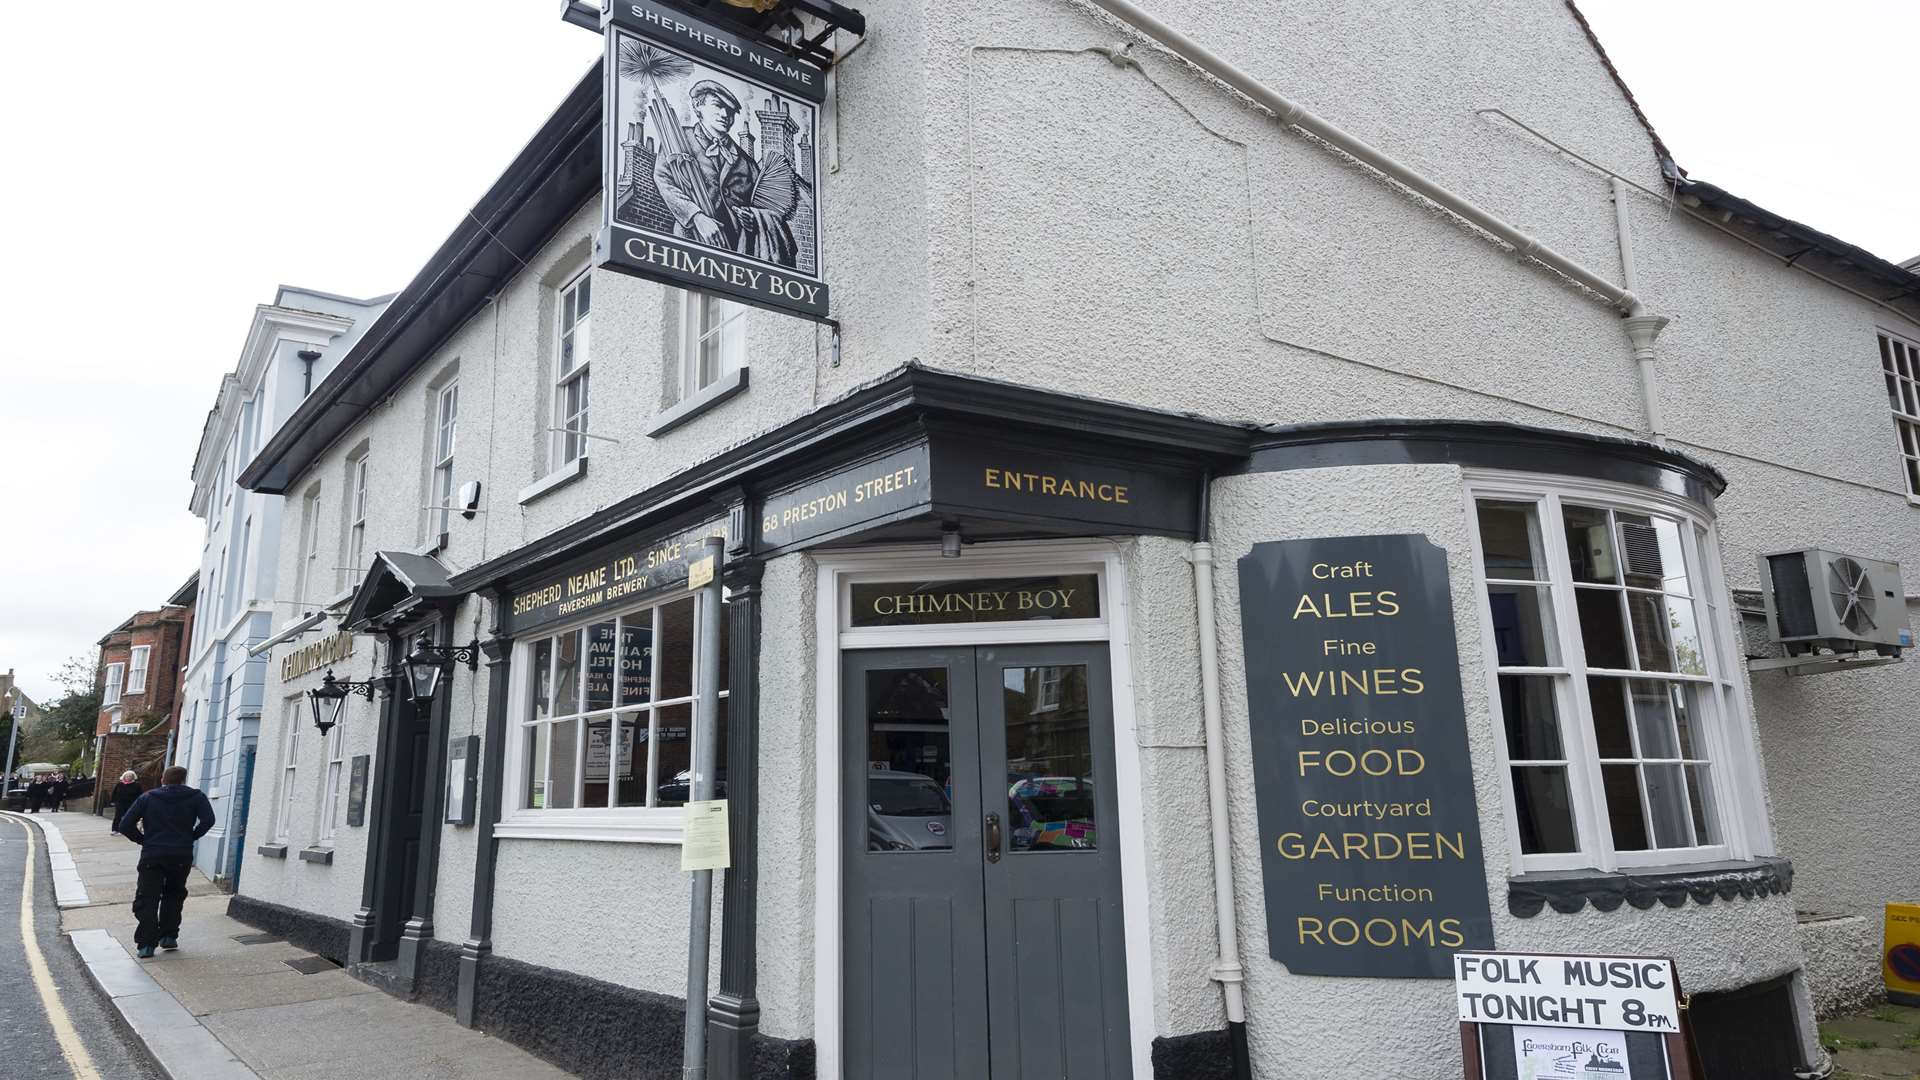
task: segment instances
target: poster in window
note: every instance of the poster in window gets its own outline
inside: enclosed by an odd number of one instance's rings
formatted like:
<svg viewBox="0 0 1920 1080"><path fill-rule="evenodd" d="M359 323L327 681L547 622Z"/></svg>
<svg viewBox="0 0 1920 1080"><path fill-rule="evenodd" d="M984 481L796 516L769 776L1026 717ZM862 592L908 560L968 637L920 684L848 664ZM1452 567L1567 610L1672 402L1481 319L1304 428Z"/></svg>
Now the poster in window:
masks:
<svg viewBox="0 0 1920 1080"><path fill-rule="evenodd" d="M588 722L585 770L585 780L589 783L604 783L608 780L611 718ZM637 727L646 723L645 713L641 713L636 717L629 717L621 726L619 743L617 780L630 780L634 778L634 749Z"/></svg>
<svg viewBox="0 0 1920 1080"><path fill-rule="evenodd" d="M730 33L648 0L609 5L606 69L606 221L601 240L600 265L628 273L715 293L805 317L826 318L828 294L819 266L818 105L824 98L824 71L755 40Z"/></svg>

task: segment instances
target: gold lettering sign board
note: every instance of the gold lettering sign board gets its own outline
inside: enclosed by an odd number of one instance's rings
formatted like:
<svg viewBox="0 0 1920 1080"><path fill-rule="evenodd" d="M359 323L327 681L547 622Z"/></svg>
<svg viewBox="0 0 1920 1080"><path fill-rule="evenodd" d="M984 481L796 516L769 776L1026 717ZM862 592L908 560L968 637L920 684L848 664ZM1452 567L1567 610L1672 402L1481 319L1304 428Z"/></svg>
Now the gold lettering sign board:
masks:
<svg viewBox="0 0 1920 1080"><path fill-rule="evenodd" d="M634 542L575 563L573 567L514 592L506 621L512 634L546 624L583 616L609 605L635 603L686 586L691 566L708 536L726 537L725 522L714 522L681 532Z"/></svg>
<svg viewBox="0 0 1920 1080"><path fill-rule="evenodd" d="M1445 553L1422 536L1399 534L1261 542L1239 564L1245 670L1270 955L1294 974L1385 978L1448 978L1455 950L1492 948L1493 937Z"/></svg>
<svg viewBox="0 0 1920 1080"><path fill-rule="evenodd" d="M1090 573L1030 578L857 583L851 586L851 625L856 628L894 626L1099 618L1101 611L1099 576Z"/></svg>
<svg viewBox="0 0 1920 1080"><path fill-rule="evenodd" d="M344 630L316 642L294 650L282 658L281 677L283 682L290 681L320 668L344 661L352 655L354 647L354 635Z"/></svg>

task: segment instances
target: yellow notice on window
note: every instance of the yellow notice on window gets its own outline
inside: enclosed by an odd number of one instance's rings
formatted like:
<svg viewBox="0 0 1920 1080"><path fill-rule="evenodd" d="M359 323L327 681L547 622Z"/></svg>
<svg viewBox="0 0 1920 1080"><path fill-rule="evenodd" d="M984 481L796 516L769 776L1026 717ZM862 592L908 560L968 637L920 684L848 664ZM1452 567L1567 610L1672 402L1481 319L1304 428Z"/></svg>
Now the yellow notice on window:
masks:
<svg viewBox="0 0 1920 1080"><path fill-rule="evenodd" d="M706 556L689 564L688 571L688 586L690 590L698 589L712 582L715 568L715 556Z"/></svg>
<svg viewBox="0 0 1920 1080"><path fill-rule="evenodd" d="M1920 904L1889 903L1886 907L1883 964L1885 985L1889 999L1899 1004L1920 1005Z"/></svg>
<svg viewBox="0 0 1920 1080"><path fill-rule="evenodd" d="M730 848L727 799L692 802L685 803L681 868L683 872L690 871L725 869L730 868Z"/></svg>

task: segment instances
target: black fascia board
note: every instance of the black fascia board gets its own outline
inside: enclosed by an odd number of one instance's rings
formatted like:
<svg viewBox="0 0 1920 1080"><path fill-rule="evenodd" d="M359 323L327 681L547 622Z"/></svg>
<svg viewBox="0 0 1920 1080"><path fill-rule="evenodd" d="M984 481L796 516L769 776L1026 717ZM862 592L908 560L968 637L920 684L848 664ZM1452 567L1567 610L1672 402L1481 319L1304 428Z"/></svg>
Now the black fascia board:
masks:
<svg viewBox="0 0 1920 1080"><path fill-rule="evenodd" d="M1634 438L1586 433L1503 421L1411 418L1400 417L1315 422L1264 427L1253 436L1248 458L1227 470L1229 474L1382 464L1440 464L1592 477L1669 490L1708 504L1727 489L1726 477L1710 464L1674 450Z"/></svg>
<svg viewBox="0 0 1920 1080"><path fill-rule="evenodd" d="M252 460L236 481L241 487L266 494L285 494L322 453L432 356L437 348L523 268L521 257L538 249L600 188L601 65L597 61L497 180L350 351Z"/></svg>
<svg viewBox="0 0 1920 1080"><path fill-rule="evenodd" d="M707 509L720 514L726 497L747 488L760 493L833 468L831 464L925 434L929 421L942 417L973 421L983 429L1017 427L1139 453L1152 453L1217 467L1245 458L1254 431L1246 427L934 370L911 363L832 402L517 549L453 575L450 590L463 594L550 568L598 544L639 529L679 522Z"/></svg>
<svg viewBox="0 0 1920 1080"><path fill-rule="evenodd" d="M1687 179L1680 181L1680 195L1694 197L1703 205L1731 213L1735 219L1747 219L1765 231L1783 233L1837 261L1844 261L1860 272L1888 283L1898 290L1888 301L1914 295L1920 288L1920 275L1865 249L1773 212L1713 184ZM1920 318L1920 306L1912 314Z"/></svg>
<svg viewBox="0 0 1920 1080"><path fill-rule="evenodd" d="M196 602L200 575L196 572L179 588L170 594L166 602L170 605L182 606Z"/></svg>

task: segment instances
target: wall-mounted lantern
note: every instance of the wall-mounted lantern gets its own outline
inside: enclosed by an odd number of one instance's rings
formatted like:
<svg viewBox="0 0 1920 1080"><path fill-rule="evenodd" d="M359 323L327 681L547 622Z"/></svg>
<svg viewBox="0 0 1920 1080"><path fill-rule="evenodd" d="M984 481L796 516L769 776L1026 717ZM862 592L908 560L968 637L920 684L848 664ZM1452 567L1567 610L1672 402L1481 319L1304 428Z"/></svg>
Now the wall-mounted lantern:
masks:
<svg viewBox="0 0 1920 1080"><path fill-rule="evenodd" d="M412 697L417 707L426 707L437 694L446 671L456 662L464 663L471 671L477 668L478 640L463 646L443 646L423 639L405 659Z"/></svg>
<svg viewBox="0 0 1920 1080"><path fill-rule="evenodd" d="M315 725L324 737L339 721L346 698L352 694L360 694L370 701L374 698L374 682L355 682L337 679L329 667L320 686L308 692Z"/></svg>

